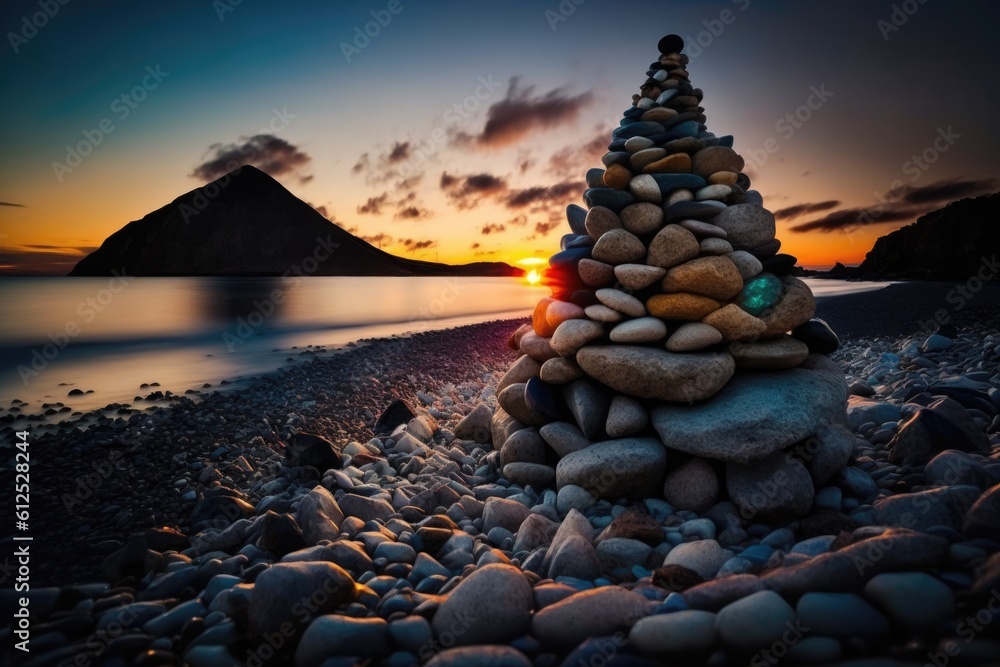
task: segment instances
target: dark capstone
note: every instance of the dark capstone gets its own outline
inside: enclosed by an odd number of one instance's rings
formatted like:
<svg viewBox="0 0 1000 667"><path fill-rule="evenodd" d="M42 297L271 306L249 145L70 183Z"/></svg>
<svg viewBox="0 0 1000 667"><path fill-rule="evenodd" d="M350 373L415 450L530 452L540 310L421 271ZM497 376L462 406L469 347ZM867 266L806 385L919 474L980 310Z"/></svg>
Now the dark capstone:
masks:
<svg viewBox="0 0 1000 667"><path fill-rule="evenodd" d="M652 177L659 188L661 194L665 200L673 191L681 188L696 190L706 186L706 181L701 177L694 174L653 174Z"/></svg>
<svg viewBox="0 0 1000 667"><path fill-rule="evenodd" d="M846 515L830 510L819 510L801 519L798 536L800 540L823 535L837 535L843 532L851 532L857 527L854 521Z"/></svg>
<svg viewBox="0 0 1000 667"><path fill-rule="evenodd" d="M675 564L663 566L654 570L652 574L652 584L673 592L681 592L704 582L703 578L695 571L689 568Z"/></svg>
<svg viewBox="0 0 1000 667"><path fill-rule="evenodd" d="M588 207L603 206L611 210L615 213L619 213L626 207L636 202L635 199L630 193L609 188L590 188L585 191L583 195L584 200Z"/></svg>
<svg viewBox="0 0 1000 667"><path fill-rule="evenodd" d="M313 466L320 474L329 469L341 467L341 447L318 435L307 433L298 433L291 437L285 450L285 454L289 467L304 466ZM376 432L378 433L378 423L376 423Z"/></svg>
<svg viewBox="0 0 1000 667"><path fill-rule="evenodd" d="M664 221L669 222L679 219L686 219L707 220L713 218L720 213L723 209L717 206L695 201L682 201L668 206L664 208Z"/></svg>
<svg viewBox="0 0 1000 667"><path fill-rule="evenodd" d="M658 43L658 48L661 54L666 55L677 53L680 54L684 47L684 40L678 35L674 34L670 34L663 37Z"/></svg>
<svg viewBox="0 0 1000 667"><path fill-rule="evenodd" d="M589 247L578 247L561 251L553 255L549 259L549 263L553 270L572 272L575 271L580 260L591 257L591 251Z"/></svg>
<svg viewBox="0 0 1000 667"><path fill-rule="evenodd" d="M838 336L824 320L815 318L793 330L792 336L807 345L810 352L827 355L832 353L839 349L841 342Z"/></svg>
<svg viewBox="0 0 1000 667"><path fill-rule="evenodd" d="M789 274L795 266L798 261L796 257L786 254L778 254L762 262L765 271L778 276L785 276Z"/></svg>
<svg viewBox="0 0 1000 667"><path fill-rule="evenodd" d="M567 206L566 212L567 220L573 232L580 235L586 235L587 233L585 226L585 222L587 214L587 210L575 204L571 204Z"/></svg>
<svg viewBox="0 0 1000 667"><path fill-rule="evenodd" d="M574 291L571 297L570 302L583 308L593 305L598 305L600 302L596 295L596 291L587 289Z"/></svg>
<svg viewBox="0 0 1000 667"><path fill-rule="evenodd" d="M612 136L616 139L627 139L639 136L647 137L664 132L664 127L660 123L649 121L641 121L624 127L620 127L614 130Z"/></svg>
<svg viewBox="0 0 1000 667"><path fill-rule="evenodd" d="M374 432L375 436L391 434L394 429L401 424L407 423L416 416L410 407L405 401L397 399L392 402L382 413L378 418L374 427Z"/></svg>
<svg viewBox="0 0 1000 667"><path fill-rule="evenodd" d="M525 387L525 400L527 407L541 416L548 422L560 421L564 418L565 406L556 387L543 381L538 377L530 378Z"/></svg>

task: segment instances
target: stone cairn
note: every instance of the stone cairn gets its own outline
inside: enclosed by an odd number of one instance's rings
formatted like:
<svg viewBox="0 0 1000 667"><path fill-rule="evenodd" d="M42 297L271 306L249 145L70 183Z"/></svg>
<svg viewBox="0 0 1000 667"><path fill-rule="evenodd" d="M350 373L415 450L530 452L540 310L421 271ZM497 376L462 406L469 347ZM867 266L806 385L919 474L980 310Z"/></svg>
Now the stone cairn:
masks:
<svg viewBox="0 0 1000 667"><path fill-rule="evenodd" d="M589 210L571 204L566 211L570 229L544 275L553 295L538 302L531 321L512 336L511 346L522 354L501 380L492 433L503 475L513 483L559 489L562 496L583 492L609 500L662 496L678 509L703 512L727 493L745 518L802 516L812 508L816 489L847 464L855 439L846 425L846 381L837 366L825 357L840 346L835 332L814 316L815 302L809 286L792 275L797 258L779 252L774 217L751 186L731 136L718 137L706 130L702 91L690 84L682 38L672 34L659 41L660 55L613 135L602 169L590 169L583 198Z"/></svg>

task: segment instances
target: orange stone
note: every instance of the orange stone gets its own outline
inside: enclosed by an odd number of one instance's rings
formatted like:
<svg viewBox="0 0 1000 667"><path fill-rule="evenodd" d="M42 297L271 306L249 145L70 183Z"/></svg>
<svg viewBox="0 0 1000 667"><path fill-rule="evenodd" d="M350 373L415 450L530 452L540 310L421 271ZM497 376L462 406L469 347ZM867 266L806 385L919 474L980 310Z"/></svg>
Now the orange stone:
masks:
<svg viewBox="0 0 1000 667"><path fill-rule="evenodd" d="M612 164L606 171L603 177L604 185L617 190L623 190L627 188L633 176L630 170L621 164Z"/></svg>
<svg viewBox="0 0 1000 667"><path fill-rule="evenodd" d="M662 294L651 297L646 304L649 314L660 319L669 320L699 321L720 308L721 304L717 301L707 297L686 293L676 293L674 294Z"/></svg>
<svg viewBox="0 0 1000 667"><path fill-rule="evenodd" d="M665 173L690 173L692 165L691 156L686 153L677 153L652 163L643 168L643 172L648 174Z"/></svg>

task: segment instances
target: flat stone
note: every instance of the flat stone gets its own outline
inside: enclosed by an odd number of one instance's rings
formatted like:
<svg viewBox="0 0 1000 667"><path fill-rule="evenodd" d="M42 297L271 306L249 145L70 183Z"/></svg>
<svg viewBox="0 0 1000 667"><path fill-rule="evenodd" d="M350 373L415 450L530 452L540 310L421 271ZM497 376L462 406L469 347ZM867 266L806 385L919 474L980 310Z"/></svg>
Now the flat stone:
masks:
<svg viewBox="0 0 1000 667"><path fill-rule="evenodd" d="M603 287L613 284L614 280L614 267L609 264L592 259L582 259L579 263L577 268L581 281L586 285L592 287Z"/></svg>
<svg viewBox="0 0 1000 667"><path fill-rule="evenodd" d="M665 291L673 293L681 292L702 295L718 300L726 300L738 294L743 287L743 281L736 266L726 257L700 257L669 269L661 284Z"/></svg>
<svg viewBox="0 0 1000 667"><path fill-rule="evenodd" d="M383 618L354 618L342 615L330 614L315 619L304 632L295 652L295 665L300 666L318 665L328 659L347 654L369 658L379 658L388 654L388 624Z"/></svg>
<svg viewBox="0 0 1000 667"><path fill-rule="evenodd" d="M549 304L545 314L549 326L553 328L553 332L561 324L566 321L574 319L580 319L584 318L584 310L575 304L556 300Z"/></svg>
<svg viewBox="0 0 1000 667"><path fill-rule="evenodd" d="M658 205L647 202L640 202L627 207L621 212L620 220L624 229L632 234L639 235L650 234L657 231L661 228L663 220L663 209Z"/></svg>
<svg viewBox="0 0 1000 667"><path fill-rule="evenodd" d="M733 191L731 187L727 185L722 185L717 184L713 185L709 185L695 192L695 201L713 200L724 201L731 195Z"/></svg>
<svg viewBox="0 0 1000 667"><path fill-rule="evenodd" d="M606 188L590 188L585 191L583 197L585 202L589 208L600 206L605 207L616 213L618 213L627 206L635 202L635 198L627 192Z"/></svg>
<svg viewBox="0 0 1000 667"><path fill-rule="evenodd" d="M527 428L514 432L503 444L500 450L500 465L505 466L510 463L518 462L541 463L546 462L546 446L544 441L536 428Z"/></svg>
<svg viewBox="0 0 1000 667"><path fill-rule="evenodd" d="M767 325L761 320L751 315L735 304L728 304L704 317L703 322L715 328L721 332L725 340L732 341L747 341L756 339L766 332Z"/></svg>
<svg viewBox="0 0 1000 667"><path fill-rule="evenodd" d="M699 295L679 293L680 294L662 294L651 297L646 304L649 314L667 320L683 320L696 321L704 318L720 309L721 305L718 301Z"/></svg>
<svg viewBox="0 0 1000 667"><path fill-rule="evenodd" d="M649 604L643 596L616 586L609 586L578 593L536 612L531 624L531 634L545 645L566 649L572 648L589 637L609 636L616 632L625 631L646 615Z"/></svg>
<svg viewBox="0 0 1000 667"><path fill-rule="evenodd" d="M805 439L817 431L817 427L844 409L847 393L846 381L840 368L823 356L813 354L800 367L786 371L737 374L711 399L699 404L688 406L659 405L652 410L652 424L667 446L693 455L740 463L746 463L766 456Z"/></svg>
<svg viewBox="0 0 1000 667"><path fill-rule="evenodd" d="M641 301L629 294L620 290L614 289L599 289L596 293L598 300L606 306L631 317L642 317L646 315L646 310Z"/></svg>
<svg viewBox="0 0 1000 667"><path fill-rule="evenodd" d="M667 151L662 148L656 147L650 147L632 153L630 160L630 164L632 171L638 173L642 172L644 167L661 159L667 156Z"/></svg>
<svg viewBox="0 0 1000 667"><path fill-rule="evenodd" d="M560 457L564 457L572 453L589 447L592 443L583 433L577 425L566 422L555 422L543 425L539 431L542 437L548 444Z"/></svg>
<svg viewBox="0 0 1000 667"><path fill-rule="evenodd" d="M625 568L630 569L635 566L644 567L652 554L653 548L641 541L624 538L612 538L601 541L595 549L605 571L612 571L617 568Z"/></svg>
<svg viewBox="0 0 1000 667"><path fill-rule="evenodd" d="M733 247L729 242L724 239L718 238L707 238L701 240L699 246L701 256L727 256L733 252Z"/></svg>
<svg viewBox="0 0 1000 667"><path fill-rule="evenodd" d="M666 107L657 107L647 111L640 116L640 121L650 121L662 123L677 117L678 113L676 110Z"/></svg>
<svg viewBox="0 0 1000 667"><path fill-rule="evenodd" d="M673 565L680 565L696 572L704 579L713 579L724 563L734 556L733 552L723 549L713 538L680 544L674 547L667 555L664 561L664 566Z"/></svg>
<svg viewBox="0 0 1000 667"><path fill-rule="evenodd" d="M534 604L531 585L518 568L503 564L490 564L475 570L459 583L440 604L432 620L432 627L436 637L440 639L447 634L458 645L506 643L524 634L531 622L531 612ZM454 630L459 627L463 628L462 633Z"/></svg>
<svg viewBox="0 0 1000 667"><path fill-rule="evenodd" d="M551 348L550 338L539 336L533 331L524 335L521 340L520 351L539 362L543 362L560 355Z"/></svg>
<svg viewBox="0 0 1000 667"><path fill-rule="evenodd" d="M862 597L849 593L816 593L806 593L798 600L796 608L800 621L818 635L847 640L855 637L870 641L880 639L889 632L889 625L885 617Z"/></svg>
<svg viewBox="0 0 1000 667"><path fill-rule="evenodd" d="M365 522L377 519L388 520L395 511L391 504L382 499L372 498L351 493L347 493L340 498L339 505L346 516L356 517Z"/></svg>
<svg viewBox="0 0 1000 667"><path fill-rule="evenodd" d="M710 509L718 500L720 488L718 478L713 468L705 459L693 458L668 473L663 486L663 496L666 501L679 510L689 511L701 514Z"/></svg>
<svg viewBox="0 0 1000 667"><path fill-rule="evenodd" d="M686 229L690 231L698 237L703 238L717 238L726 239L728 233L721 228L713 224L697 220L681 220L678 224Z"/></svg>
<svg viewBox="0 0 1000 667"><path fill-rule="evenodd" d="M614 396L611 401L605 427L605 431L610 438L622 438L633 435L643 430L649 424L649 415L640 403L633 398L619 394Z"/></svg>
<svg viewBox="0 0 1000 667"><path fill-rule="evenodd" d="M593 207L587 214L585 221L585 227L587 234L596 241L606 232L616 229L621 229L622 225L618 215L604 207Z"/></svg>
<svg viewBox="0 0 1000 667"><path fill-rule="evenodd" d="M726 185L731 187L736 185L738 181L739 175L738 173L726 171L721 171L713 174L707 179L710 184L717 184Z"/></svg>
<svg viewBox="0 0 1000 667"><path fill-rule="evenodd" d="M602 185L617 191L623 191L628 185L632 177L632 172L627 166L619 164L611 164L601 176L601 181L598 183L591 179L586 180L589 188L601 188Z"/></svg>
<svg viewBox="0 0 1000 667"><path fill-rule="evenodd" d="M763 270L763 265L761 261L745 250L737 250L730 254L729 258L736 266L744 280L746 281L760 274Z"/></svg>
<svg viewBox="0 0 1000 667"><path fill-rule="evenodd" d="M634 137L629 139L625 143L625 150L632 155L641 151L654 147L655 143L650 139L646 137Z"/></svg>
<svg viewBox="0 0 1000 667"><path fill-rule="evenodd" d="M744 160L740 155L730 148L719 146L711 146L695 153L693 161L693 172L706 179L718 172L731 172L738 173L742 171L745 166Z"/></svg>
<svg viewBox="0 0 1000 667"><path fill-rule="evenodd" d="M789 276L782 279L786 289L780 300L771 308L760 316L766 327L764 335L771 336L787 332L809 321L815 313L816 307L815 299L807 284L796 278Z"/></svg>
<svg viewBox="0 0 1000 667"><path fill-rule="evenodd" d="M636 623L629 633L629 644L644 655L663 657L679 653L691 653L708 652L714 647L717 635L715 626L716 620L714 613L696 610L685 610L677 612L646 617Z"/></svg>
<svg viewBox="0 0 1000 667"><path fill-rule="evenodd" d="M704 179L698 176L688 173L662 173L652 175L654 182L656 182L661 194L662 200L665 202L672 192L680 189L697 190L707 185ZM698 217L696 216L676 216L679 217Z"/></svg>
<svg viewBox="0 0 1000 667"><path fill-rule="evenodd" d="M713 218L712 223L728 231L728 240L735 245L743 245L753 247L759 246L773 240L775 235L775 220L773 214L762 207L752 204L740 204L729 207Z"/></svg>
<svg viewBox="0 0 1000 667"><path fill-rule="evenodd" d="M957 530L962 527L963 519L981 494L979 488L971 486L942 487L881 498L873 503L875 511L875 519L880 525L901 526L924 532L933 526L948 526Z"/></svg>
<svg viewBox="0 0 1000 667"><path fill-rule="evenodd" d="M699 242L694 234L679 225L666 225L650 242L648 254L644 262L649 265L666 269L671 269L697 257L700 250Z"/></svg>
<svg viewBox="0 0 1000 667"><path fill-rule="evenodd" d="M657 283L665 276L667 272L664 268L642 264L622 264L614 267L614 274L623 287L634 290L641 290Z"/></svg>
<svg viewBox="0 0 1000 667"><path fill-rule="evenodd" d="M733 602L763 590L763 585L757 576L750 574L738 574L701 583L691 587L683 592L684 599L691 608L696 609L716 612Z"/></svg>
<svg viewBox="0 0 1000 667"><path fill-rule="evenodd" d="M585 307L585 313L589 319L600 322L611 323L616 323L624 320L624 315L620 312L603 304L598 304ZM636 265L620 265L623 266L638 266Z"/></svg>
<svg viewBox="0 0 1000 667"><path fill-rule="evenodd" d="M559 357L549 360L542 364L540 369L539 376L544 382L555 385L564 385L581 378L584 374L577 364L570 359L562 357Z"/></svg>
<svg viewBox="0 0 1000 667"><path fill-rule="evenodd" d="M722 342L723 338L722 333L709 325L698 322L690 322L681 325L667 340L666 349L672 352L688 352L700 350Z"/></svg>
<svg viewBox="0 0 1000 667"><path fill-rule="evenodd" d="M809 472L801 461L778 451L764 458L747 463L728 463L726 469L726 485L730 498L739 509L742 517L748 519L756 517L771 518L785 518L802 516L808 512L813 504L815 489Z"/></svg>
<svg viewBox="0 0 1000 667"><path fill-rule="evenodd" d="M903 573L886 573L875 576L865 585L865 595L881 607L897 623L912 629L927 628L935 626L944 621L953 613L955 604L954 595L950 587L931 575L921 572L905 572Z"/></svg>
<svg viewBox="0 0 1000 667"><path fill-rule="evenodd" d="M667 453L661 442L654 438L628 438L601 442L563 457L556 466L558 488L571 484L586 489L597 497L614 500L625 497L640 498L661 486L666 466Z"/></svg>
<svg viewBox="0 0 1000 667"><path fill-rule="evenodd" d="M646 257L646 248L640 239L633 234L623 229L613 229L604 233L596 242L591 252L593 259L612 265L635 263L643 263Z"/></svg>
<svg viewBox="0 0 1000 667"><path fill-rule="evenodd" d="M612 346L588 346L578 353L577 362L587 375L619 392L636 397L664 401L687 402L704 400L717 393L732 377L735 370L735 363L729 355L724 353L695 353L679 354L651 348L616 345Z"/></svg>
<svg viewBox="0 0 1000 667"><path fill-rule="evenodd" d="M503 467L502 471L505 478L512 483L524 487L531 487L537 490L555 488L556 473L553 467L539 463L514 462Z"/></svg>
<svg viewBox="0 0 1000 667"><path fill-rule="evenodd" d="M436 654L426 663L426 667L531 667L532 663L523 653L509 646L497 645L481 645L450 648L442 650Z"/></svg>
<svg viewBox="0 0 1000 667"><path fill-rule="evenodd" d="M611 151L602 156L602 162L607 168L614 164L619 164L628 168L630 155L627 151L621 150L623 151ZM651 141L649 145L653 145Z"/></svg>
<svg viewBox="0 0 1000 667"><path fill-rule="evenodd" d="M646 165L642 170L644 173L653 174L684 174L691 173L691 157L685 153L676 153L652 162Z"/></svg>
<svg viewBox="0 0 1000 667"><path fill-rule="evenodd" d="M724 204L712 201L699 202L689 201L683 201L670 205L664 209L664 222L669 223L675 220L692 219L704 220L711 219L713 223L727 230L727 234L732 238L730 230L719 224L715 218L727 208ZM695 190L704 187L704 180L699 177L693 177L699 179L702 184L689 188Z"/></svg>
<svg viewBox="0 0 1000 667"><path fill-rule="evenodd" d="M663 321L654 317L643 317L625 321L615 326L611 331L609 336L611 341L615 343L632 344L651 343L664 339L667 334L667 328Z"/></svg>
<svg viewBox="0 0 1000 667"><path fill-rule="evenodd" d="M652 175L645 174L641 174L633 177L629 184L629 192L639 201L652 203L658 205L663 202L663 195L659 185Z"/></svg>
<svg viewBox="0 0 1000 667"><path fill-rule="evenodd" d="M550 341L552 348L559 354L563 356L573 356L579 349L592 342L601 339L604 335L604 328L601 323L582 319L566 320L558 326Z"/></svg>
<svg viewBox="0 0 1000 667"><path fill-rule="evenodd" d="M782 640L796 619L795 610L779 595L771 591L760 591L728 605L719 612L716 619L716 629L723 644L731 649L749 652L758 651Z"/></svg>
<svg viewBox="0 0 1000 667"><path fill-rule="evenodd" d="M807 345L787 335L783 335L751 343L733 342L728 345L727 350L734 358L738 369L753 370L777 370L794 368L802 363L810 354Z"/></svg>

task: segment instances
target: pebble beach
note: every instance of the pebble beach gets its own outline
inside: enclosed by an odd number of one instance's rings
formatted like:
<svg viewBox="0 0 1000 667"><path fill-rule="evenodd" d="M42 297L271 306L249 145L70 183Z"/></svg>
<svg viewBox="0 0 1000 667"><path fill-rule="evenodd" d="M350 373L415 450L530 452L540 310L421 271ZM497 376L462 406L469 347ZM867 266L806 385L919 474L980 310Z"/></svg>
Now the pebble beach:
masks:
<svg viewBox="0 0 1000 667"><path fill-rule="evenodd" d="M741 515L722 489L690 488L705 498L703 511L679 510L662 498L599 500L578 486L540 490L505 480L491 425L499 384L516 354L506 343L524 321L510 320L367 342L345 352L261 378L240 392L178 398L168 407L101 419L84 432L69 424L33 443L35 516L31 664L378 665L778 664L994 664L1000 654L1000 624L990 625L1000 606L1000 374L1000 319L989 291L937 331L920 330L921 309L898 315L908 334L876 335L876 324L840 313L843 298L883 309L923 287L917 284L824 301L817 312L839 330L856 331L832 357L850 383L848 419L855 440L849 464L816 493L808 515L779 523Z"/></svg>

